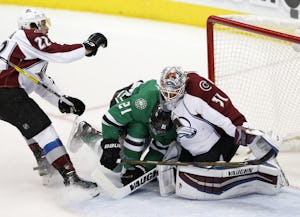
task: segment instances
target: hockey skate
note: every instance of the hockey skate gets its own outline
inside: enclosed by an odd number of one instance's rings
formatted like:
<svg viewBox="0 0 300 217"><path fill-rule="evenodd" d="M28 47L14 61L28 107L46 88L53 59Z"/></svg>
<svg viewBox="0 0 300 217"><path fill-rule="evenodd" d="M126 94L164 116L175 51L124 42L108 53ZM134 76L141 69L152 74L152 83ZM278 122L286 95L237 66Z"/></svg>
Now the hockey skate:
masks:
<svg viewBox="0 0 300 217"><path fill-rule="evenodd" d="M48 161L45 156L46 155L40 155L42 156L38 159L37 160L37 167L34 167L33 170L37 170L39 174L42 178L43 182L43 185L47 185L49 184L51 180L53 175L54 175L56 171L53 167Z"/></svg>
<svg viewBox="0 0 300 217"><path fill-rule="evenodd" d="M87 122L83 121L81 121L77 118L76 118L73 125L72 130L71 130L67 145L70 151L73 153L77 152L80 149L84 143L82 139L85 136L91 132L92 128Z"/></svg>
<svg viewBox="0 0 300 217"><path fill-rule="evenodd" d="M34 167L33 170L38 170L40 176L44 176L50 174L52 172L51 169L52 166L50 165L45 156L46 155L42 155L40 159L37 160L37 165L38 163L37 167Z"/></svg>
<svg viewBox="0 0 300 217"><path fill-rule="evenodd" d="M85 190L88 190L93 197L97 197L100 193L98 189L98 185L94 182L88 181L83 179L79 177L75 171L69 171L64 177L64 185L67 186L73 186L78 187Z"/></svg>

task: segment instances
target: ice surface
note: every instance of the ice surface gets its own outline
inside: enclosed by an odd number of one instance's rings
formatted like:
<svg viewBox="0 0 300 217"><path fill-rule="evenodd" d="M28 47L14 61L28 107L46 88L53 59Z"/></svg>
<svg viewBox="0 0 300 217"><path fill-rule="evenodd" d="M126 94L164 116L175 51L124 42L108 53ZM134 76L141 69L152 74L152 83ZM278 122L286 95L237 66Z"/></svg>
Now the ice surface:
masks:
<svg viewBox="0 0 300 217"><path fill-rule="evenodd" d="M87 109L82 118L95 126L100 126L101 118L114 91L136 80L158 78L161 71L164 67L171 65L179 65L188 70L195 70L205 75L207 71L206 56L206 41L205 30L200 28L136 19L87 13L78 13L66 11L43 9L51 20L52 24L49 35L52 40L61 43L82 43L91 33L100 32L106 35L108 39L108 48L99 50L98 55L92 58L86 58L70 64L49 64L48 73L66 94L80 98L86 103ZM41 178L32 169L35 165L35 161L19 132L14 127L2 121L0 122L1 136L0 169L1 173L0 184L0 216L11 217L31 216L46 217L71 217L82 216L91 217L95 216L108 217L180 217L184 216L195 217L221 216L240 217L258 216L271 217L293 217L300 216L300 192L299 153L279 153L279 161L293 187L284 189L276 196L253 195L239 198L216 201L195 201L173 197L159 197L157 183L151 183L146 187L121 200L112 200L104 193L98 198L90 199L77 189L65 188L60 179L48 186L43 186ZM43 100L33 95L50 117L63 142L66 144L73 120L75 115L62 115L53 107ZM85 178L89 178L92 171L99 166L98 159L90 149L83 147L78 153L70 154L79 174ZM0 41L5 40L16 28L16 16L22 11L23 7L0 5L1 20Z"/></svg>

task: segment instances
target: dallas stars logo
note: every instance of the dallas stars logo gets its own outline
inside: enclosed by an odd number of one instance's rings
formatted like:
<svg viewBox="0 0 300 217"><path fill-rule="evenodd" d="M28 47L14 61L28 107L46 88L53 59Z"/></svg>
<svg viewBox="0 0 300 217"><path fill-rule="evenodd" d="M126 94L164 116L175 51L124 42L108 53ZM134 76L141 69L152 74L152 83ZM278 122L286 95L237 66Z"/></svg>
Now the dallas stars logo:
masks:
<svg viewBox="0 0 300 217"><path fill-rule="evenodd" d="M147 101L145 99L141 98L140 98L136 100L135 103L135 107L140 110L142 110L146 108L147 106Z"/></svg>

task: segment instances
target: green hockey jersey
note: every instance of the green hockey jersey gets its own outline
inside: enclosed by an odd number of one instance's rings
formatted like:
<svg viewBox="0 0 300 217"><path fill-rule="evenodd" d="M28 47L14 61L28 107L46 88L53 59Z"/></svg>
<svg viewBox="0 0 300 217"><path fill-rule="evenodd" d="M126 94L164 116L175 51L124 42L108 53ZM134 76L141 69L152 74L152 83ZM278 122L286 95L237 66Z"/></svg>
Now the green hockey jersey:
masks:
<svg viewBox="0 0 300 217"><path fill-rule="evenodd" d="M153 109L160 99L160 94L156 80L150 80L142 84L134 90L132 96L128 98L123 101L118 103L111 107L105 115L109 122L103 121L102 126L102 133L104 139L119 139L119 127L126 127L127 133L131 136L135 138L144 138L149 135L148 128L149 123L149 119L151 115Z"/></svg>
<svg viewBox="0 0 300 217"><path fill-rule="evenodd" d="M133 142L129 143L125 141L123 151L125 159L140 159L140 157L145 148L145 140L150 137L156 140L164 146L166 146L176 139L176 131L173 129L165 135L154 135L150 133L149 120L153 110L160 101L160 92L156 80L150 80L135 88L130 97L112 106L105 115L102 122L102 129L103 139L110 139L119 140L120 136L120 128L125 129L127 136ZM156 150L150 148L150 150L146 157L147 160L162 160L163 154ZM129 168L128 164L124 167ZM149 169L154 166L150 165Z"/></svg>

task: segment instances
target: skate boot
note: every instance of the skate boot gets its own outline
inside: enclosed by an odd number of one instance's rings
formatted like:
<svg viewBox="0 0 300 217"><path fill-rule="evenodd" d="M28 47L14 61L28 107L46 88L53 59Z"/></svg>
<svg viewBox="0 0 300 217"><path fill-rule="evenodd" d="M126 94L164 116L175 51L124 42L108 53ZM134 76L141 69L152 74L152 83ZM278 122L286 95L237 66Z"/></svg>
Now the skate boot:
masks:
<svg viewBox="0 0 300 217"><path fill-rule="evenodd" d="M42 148L36 143L33 143L29 145L29 146L33 153L37 163L37 166L33 168L33 170L37 170L39 174L42 178L42 181L43 185L49 185L49 184L51 181L56 170L54 168L47 160Z"/></svg>
<svg viewBox="0 0 300 217"><path fill-rule="evenodd" d="M88 190L93 197L97 197L100 193L98 189L98 185L96 183L89 181L83 179L79 177L75 171L71 171L67 173L64 176L64 185L67 186L72 186L79 187L85 190Z"/></svg>
<svg viewBox="0 0 300 217"><path fill-rule="evenodd" d="M92 128L87 122L83 121L75 120L68 140L68 147L70 151L74 153L78 151L82 146L84 143L85 142L81 139L85 136L89 134L90 131L91 133Z"/></svg>
<svg viewBox="0 0 300 217"><path fill-rule="evenodd" d="M32 150L37 163L37 166L32 169L34 170L38 170L40 176L45 176L50 174L53 173L54 169L51 164L47 160L43 150L37 143L34 143L30 145L31 150Z"/></svg>
<svg viewBox="0 0 300 217"><path fill-rule="evenodd" d="M102 138L102 134L91 126L91 125L84 121L75 120L67 144L70 151L74 153L78 151L82 146L85 143L90 146L93 150L94 140L96 140L96 141L100 138Z"/></svg>
<svg viewBox="0 0 300 217"><path fill-rule="evenodd" d="M37 159L37 167L34 167L33 170L38 170L40 176L44 176L49 175L53 173L54 169L52 166L47 160L44 154L40 156L41 157Z"/></svg>

